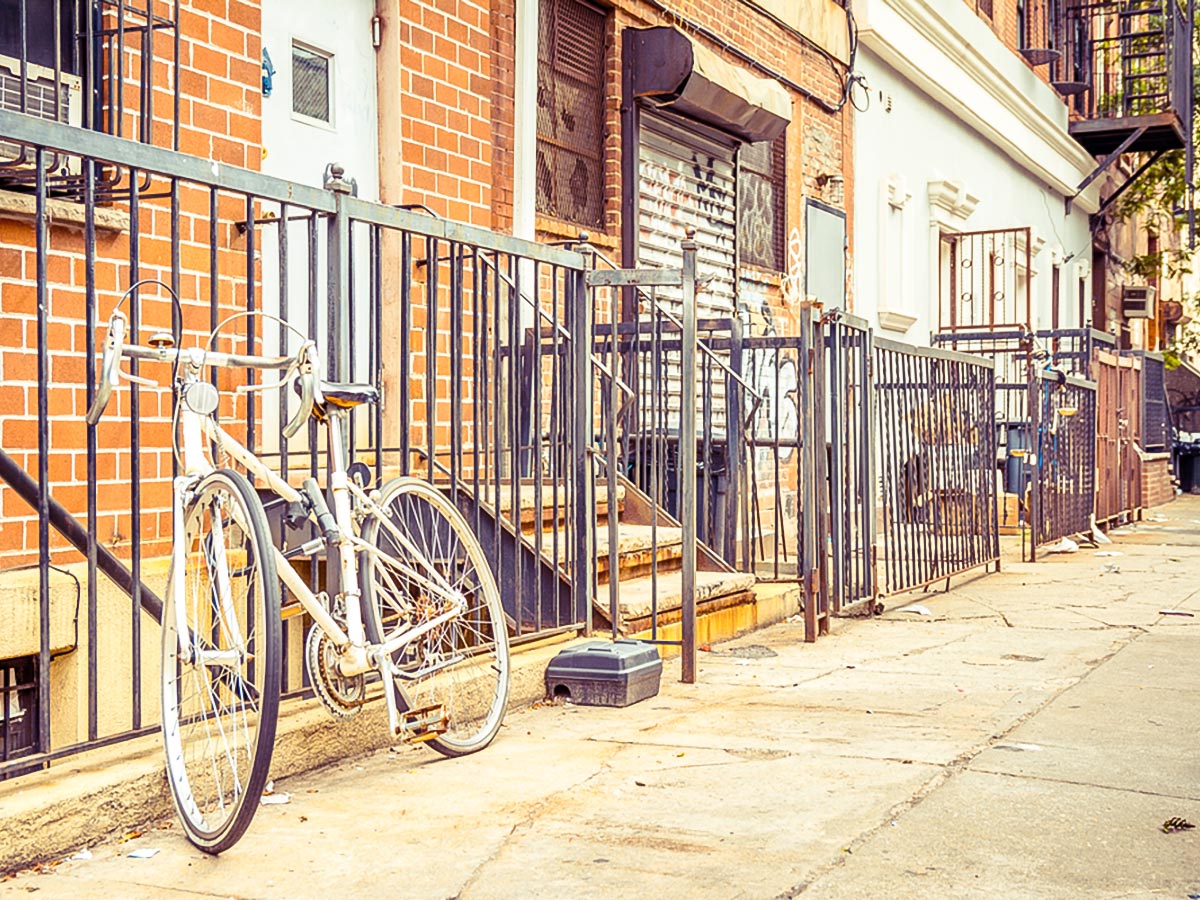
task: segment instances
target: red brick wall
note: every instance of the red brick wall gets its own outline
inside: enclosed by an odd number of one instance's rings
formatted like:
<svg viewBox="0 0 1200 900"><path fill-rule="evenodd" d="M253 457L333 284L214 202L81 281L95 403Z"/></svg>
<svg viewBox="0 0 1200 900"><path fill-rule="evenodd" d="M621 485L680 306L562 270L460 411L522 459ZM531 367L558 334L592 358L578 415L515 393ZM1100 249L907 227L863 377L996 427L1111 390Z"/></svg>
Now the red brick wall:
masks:
<svg viewBox="0 0 1200 900"><path fill-rule="evenodd" d="M194 0L183 5L180 16L180 149L196 155L255 170L261 161L260 8L257 0ZM57 199L48 233L47 288L49 367L49 481L54 498L82 519L86 512L86 394L85 245L78 206ZM130 450L130 392L124 385L114 396L97 430L98 538L120 554L128 554L134 540L146 542L144 553L163 551L170 533L171 395L142 390L140 400L141 455L136 472ZM37 373L37 292L35 238L31 216L11 211L0 214L0 378L0 445L32 476L38 472ZM181 249L179 279L186 331L207 334L209 317L209 191L181 184L179 191ZM156 177L145 186L134 219L138 233L136 277L171 281L170 184ZM231 223L246 218L245 198L223 193L219 199L217 241L219 307L223 314L246 306L246 240ZM102 323L133 279L130 226L96 230L95 275L97 314ZM17 565L37 558L37 513L0 483L0 565ZM171 38L163 32L155 40L153 143L172 146ZM140 319L142 334L170 327L170 308L152 289L144 294ZM135 80L127 84L124 135L139 133ZM120 199L100 204L108 222L131 221L131 203ZM143 515L140 535L133 534L130 510L131 484L139 482ZM135 79L139 45L131 40L123 70ZM174 4L156 0L155 12L170 16ZM229 395L225 401L227 413L244 412ZM145 374L162 379L161 367L146 366ZM62 548L66 542L51 531L51 547Z"/></svg>
<svg viewBox="0 0 1200 900"><path fill-rule="evenodd" d="M1174 499L1175 495L1171 477L1169 456L1156 454L1141 461L1141 489L1142 507L1147 508L1162 505Z"/></svg>
<svg viewBox="0 0 1200 900"><path fill-rule="evenodd" d="M482 226L492 225L493 187L492 154L492 13L486 0L443 0L437 3L404 0L384 14L383 27L398 32L387 39L397 41L396 54L380 67L382 134L398 136L400 177L385 168L381 182L384 202L425 204L447 218ZM398 103L399 123L388 122L397 110L385 108L391 103ZM381 142L385 158L394 151Z"/></svg>

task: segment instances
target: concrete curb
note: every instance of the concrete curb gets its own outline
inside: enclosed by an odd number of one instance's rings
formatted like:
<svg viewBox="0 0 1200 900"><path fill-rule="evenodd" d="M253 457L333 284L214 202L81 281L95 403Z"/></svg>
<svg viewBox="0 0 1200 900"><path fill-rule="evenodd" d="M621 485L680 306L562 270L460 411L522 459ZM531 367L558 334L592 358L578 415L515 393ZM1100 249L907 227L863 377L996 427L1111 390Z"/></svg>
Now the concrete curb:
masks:
<svg viewBox="0 0 1200 900"><path fill-rule="evenodd" d="M0 873L65 856L98 843L135 823L143 823L174 814L163 766L161 737L155 734L81 754L51 768L0 785L0 822L4 823L4 838L0 843ZM271 778L284 778L396 744L386 726L386 709L381 702L370 703L360 714L349 720L333 720L316 699L287 702L281 708L271 768ZM549 660L561 650L583 640L563 635L517 649L513 654L509 701L509 710L526 707L545 697L544 672Z"/></svg>

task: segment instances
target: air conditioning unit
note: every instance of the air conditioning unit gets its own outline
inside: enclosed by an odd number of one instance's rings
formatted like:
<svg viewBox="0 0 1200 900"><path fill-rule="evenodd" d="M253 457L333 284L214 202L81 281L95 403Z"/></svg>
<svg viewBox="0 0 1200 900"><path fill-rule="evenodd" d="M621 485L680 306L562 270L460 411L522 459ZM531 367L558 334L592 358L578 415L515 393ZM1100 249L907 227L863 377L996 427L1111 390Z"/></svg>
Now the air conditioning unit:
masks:
<svg viewBox="0 0 1200 900"><path fill-rule="evenodd" d="M82 80L80 76L63 72L56 79L54 70L30 62L26 65L25 106L24 112L29 115L78 127L82 125L83 103ZM10 111L22 112L21 60L0 54L0 108ZM15 168L33 170L35 163L33 150L12 142L0 140L0 165L20 161ZM80 158L59 153L47 153L45 157L48 171L58 175L79 174L81 170ZM13 167L0 168L0 177L6 171L11 172Z"/></svg>
<svg viewBox="0 0 1200 900"><path fill-rule="evenodd" d="M1156 313L1156 288L1148 285L1124 285L1122 289L1122 312L1125 318L1154 318Z"/></svg>

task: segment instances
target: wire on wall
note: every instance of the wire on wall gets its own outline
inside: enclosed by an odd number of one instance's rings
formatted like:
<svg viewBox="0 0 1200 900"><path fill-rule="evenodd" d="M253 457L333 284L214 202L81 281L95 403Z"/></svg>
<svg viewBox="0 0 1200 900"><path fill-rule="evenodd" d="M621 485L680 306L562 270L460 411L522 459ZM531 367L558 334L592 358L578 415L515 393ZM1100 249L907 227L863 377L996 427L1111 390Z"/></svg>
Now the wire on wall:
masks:
<svg viewBox="0 0 1200 900"><path fill-rule="evenodd" d="M863 76L854 72L858 43L858 30L852 7L852 0L845 0L846 19L849 38L849 60L844 67L826 50L773 14L748 0L741 1L801 40L806 45L826 59L837 75L841 83L840 97L833 101L823 98L762 63L748 53L733 45L710 29L682 15L659 0L648 0L649 5L698 36L702 37L761 73L806 98L828 113L839 113L849 100L855 85L862 84L865 88L865 80Z"/></svg>

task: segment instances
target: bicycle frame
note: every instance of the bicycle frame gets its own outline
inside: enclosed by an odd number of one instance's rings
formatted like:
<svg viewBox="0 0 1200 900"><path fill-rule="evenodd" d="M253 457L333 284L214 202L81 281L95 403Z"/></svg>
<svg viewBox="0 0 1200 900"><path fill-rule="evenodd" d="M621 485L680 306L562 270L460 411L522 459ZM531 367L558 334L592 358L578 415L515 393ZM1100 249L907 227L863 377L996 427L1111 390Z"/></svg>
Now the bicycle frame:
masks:
<svg viewBox="0 0 1200 900"><path fill-rule="evenodd" d="M391 654L461 615L467 607L466 598L434 570L419 573L359 538L355 524L355 510L380 513L373 499L349 478L343 433L346 411L330 406L324 414L329 456L328 482L333 504L345 621L343 628L278 548L272 547L278 577L337 649L339 675L353 677L377 668L383 678L408 677L393 666ZM184 511L196 485L217 468L209 452L210 442L281 499L308 507L307 498L220 426L212 414L216 397L208 396L209 410L193 408L187 396L192 385L205 385L200 375L205 366L258 368L286 371L277 385L255 387L280 388L290 380L305 351L295 357L261 357L213 352L199 348L181 350L166 346L146 347L123 344L124 320L114 315L105 351L104 392L88 415L89 421L97 421L120 374L117 364L121 356L160 363L173 363L184 368L177 409L181 437L182 471L173 481L173 525L176 535L185 533ZM368 644L362 619L359 553L375 554L446 602L442 613L399 631L381 644ZM203 664L237 666L246 652L244 638L238 633L222 540L214 542L213 570L220 573L214 586L222 616L231 627L230 641L235 649L198 651L187 627L183 578L176 576L186 570L186 547L179 541L173 541L168 592L173 608L182 659L193 663L201 653ZM393 692L385 690L392 733L400 735L404 728ZM316 374L310 370L303 386L303 408L311 414ZM380 521L403 547L415 549L405 534L382 517ZM313 553L327 544L323 536L301 546ZM423 673L430 674L459 660L445 660ZM155 383L140 377L123 376L147 385ZM303 411L288 427L294 429L302 420ZM308 520L316 522L316 514L310 510Z"/></svg>

